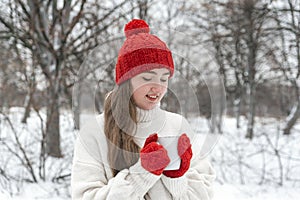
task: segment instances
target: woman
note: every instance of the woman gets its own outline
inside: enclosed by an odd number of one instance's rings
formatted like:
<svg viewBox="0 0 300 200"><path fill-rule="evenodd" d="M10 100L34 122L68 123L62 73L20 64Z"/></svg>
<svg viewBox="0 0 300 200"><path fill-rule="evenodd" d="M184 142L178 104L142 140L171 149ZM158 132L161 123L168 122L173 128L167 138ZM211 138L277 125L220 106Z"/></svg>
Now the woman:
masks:
<svg viewBox="0 0 300 200"><path fill-rule="evenodd" d="M116 88L106 96L103 113L83 128L78 136L75 146L71 183L73 199L172 199L211 199L212 193L212 183L215 178L215 173L208 161L197 156L194 152L200 152L196 138L187 121L180 115L159 109L160 102L167 90L168 80L174 74L174 66L171 52L159 38L149 33L149 28L146 22L142 20L134 19L125 26L126 39L119 53L116 68ZM166 170L171 161L168 152L158 141L158 137L171 136L178 136L177 150L180 160L180 165L177 169Z"/></svg>

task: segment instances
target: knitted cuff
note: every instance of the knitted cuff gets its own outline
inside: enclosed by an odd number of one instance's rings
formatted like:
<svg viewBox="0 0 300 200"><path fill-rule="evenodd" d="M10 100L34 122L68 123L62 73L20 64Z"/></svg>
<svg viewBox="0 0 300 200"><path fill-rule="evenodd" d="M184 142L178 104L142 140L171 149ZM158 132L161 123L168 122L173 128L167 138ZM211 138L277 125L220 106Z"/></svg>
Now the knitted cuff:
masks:
<svg viewBox="0 0 300 200"><path fill-rule="evenodd" d="M184 175L178 178L170 178L166 176L162 175L161 180L162 178L162 181L166 187L175 199L183 195L185 195L188 188L188 184L186 176Z"/></svg>
<svg viewBox="0 0 300 200"><path fill-rule="evenodd" d="M133 185L133 187L136 193L139 197L143 197L155 183L159 180L161 176L155 175L146 170L141 166L141 163L140 158L137 163L129 168L130 176L128 177L132 183Z"/></svg>

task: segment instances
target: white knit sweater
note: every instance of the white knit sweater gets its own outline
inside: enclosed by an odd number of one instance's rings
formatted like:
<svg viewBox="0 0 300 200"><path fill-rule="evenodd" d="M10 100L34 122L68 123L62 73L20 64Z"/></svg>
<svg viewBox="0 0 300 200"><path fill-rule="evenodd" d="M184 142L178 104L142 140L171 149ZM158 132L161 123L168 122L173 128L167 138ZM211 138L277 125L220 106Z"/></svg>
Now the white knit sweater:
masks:
<svg viewBox="0 0 300 200"><path fill-rule="evenodd" d="M140 199L152 199L156 200L181 199L191 200L195 199L204 200L212 199L212 183L215 178L215 172L208 161L199 155L201 146L201 138L194 134L187 121L180 115L165 111L158 107L149 111L138 109L138 125L135 137L135 141L141 148L146 138L153 133L158 133L159 136L172 135L180 135L185 132L189 137L192 144L193 155L190 168L185 175L179 178L170 178L163 175L157 176L145 170L141 165L140 160L128 169L123 169L113 178L107 157L107 141L103 131L104 123L104 115L102 114L96 117L95 120L90 120L81 130L76 140L71 180L72 195L72 199L98 200L125 199L135 200Z"/></svg>

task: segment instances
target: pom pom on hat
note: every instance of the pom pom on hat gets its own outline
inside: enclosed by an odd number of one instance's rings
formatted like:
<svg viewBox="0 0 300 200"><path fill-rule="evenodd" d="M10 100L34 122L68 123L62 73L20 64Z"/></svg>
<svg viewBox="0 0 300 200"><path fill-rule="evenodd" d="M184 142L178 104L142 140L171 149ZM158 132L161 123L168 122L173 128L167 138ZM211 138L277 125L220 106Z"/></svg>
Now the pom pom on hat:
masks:
<svg viewBox="0 0 300 200"><path fill-rule="evenodd" d="M126 38L128 38L133 35L140 33L149 33L150 31L148 24L143 20L139 19L133 19L133 20L126 24L124 30Z"/></svg>

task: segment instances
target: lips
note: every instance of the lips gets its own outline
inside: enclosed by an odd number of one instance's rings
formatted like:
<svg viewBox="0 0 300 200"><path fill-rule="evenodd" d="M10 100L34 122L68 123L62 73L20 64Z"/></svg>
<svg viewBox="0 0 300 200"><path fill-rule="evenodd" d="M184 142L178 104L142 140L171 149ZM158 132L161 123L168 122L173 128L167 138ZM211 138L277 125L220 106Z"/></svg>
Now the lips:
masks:
<svg viewBox="0 0 300 200"><path fill-rule="evenodd" d="M151 101L153 102L157 100L159 97L159 95L152 94L150 95L146 95L146 98Z"/></svg>

